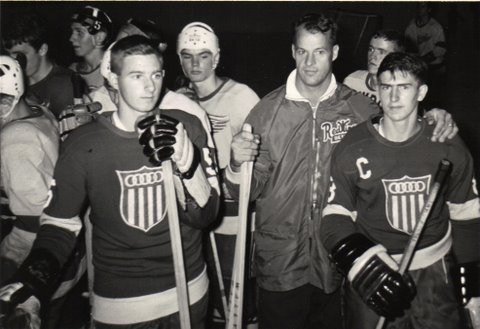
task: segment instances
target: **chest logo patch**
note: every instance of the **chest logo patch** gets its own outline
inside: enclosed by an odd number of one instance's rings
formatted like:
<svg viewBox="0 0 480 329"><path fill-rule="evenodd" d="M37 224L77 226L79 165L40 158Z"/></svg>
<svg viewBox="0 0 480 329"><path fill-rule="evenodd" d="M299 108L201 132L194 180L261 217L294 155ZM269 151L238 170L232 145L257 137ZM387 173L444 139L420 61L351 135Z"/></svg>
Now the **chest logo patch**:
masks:
<svg viewBox="0 0 480 329"><path fill-rule="evenodd" d="M120 213L123 220L129 226L142 230L146 232L159 223L166 217L166 204L163 183L164 180L162 168L151 168L144 166L142 168L132 171L116 171L121 186L120 201Z"/></svg>
<svg viewBox="0 0 480 329"><path fill-rule="evenodd" d="M405 176L399 179L382 179L385 193L385 200L386 214L389 224L394 228L408 234L412 233L418 219L428 196L430 187L431 174L426 176L414 177Z"/></svg>
<svg viewBox="0 0 480 329"><path fill-rule="evenodd" d="M325 122L321 124L321 128L323 133L323 142L337 143L341 141L341 139L345 136L349 129L355 126L357 124L352 123L350 119L340 119L333 122Z"/></svg>

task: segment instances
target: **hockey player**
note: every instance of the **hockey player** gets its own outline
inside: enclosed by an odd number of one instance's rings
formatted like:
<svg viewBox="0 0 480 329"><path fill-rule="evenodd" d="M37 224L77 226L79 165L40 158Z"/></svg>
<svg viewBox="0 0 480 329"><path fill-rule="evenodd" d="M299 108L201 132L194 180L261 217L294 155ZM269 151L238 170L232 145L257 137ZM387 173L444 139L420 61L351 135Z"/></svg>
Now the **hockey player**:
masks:
<svg viewBox="0 0 480 329"><path fill-rule="evenodd" d="M230 146L233 136L240 132L245 119L259 99L255 92L246 85L225 77L221 77L216 74L216 69L220 60L220 51L218 39L213 29L207 24L200 22L193 22L186 25L179 34L177 42L177 51L184 74L190 80L190 85L178 90L198 102L208 115L213 129L213 137L217 152L217 157L220 170L225 170L230 160ZM218 249L221 270L227 295L230 289L235 246L235 237L238 230L238 202L233 200L224 185L223 192L223 205L218 224L215 230L215 238ZM246 298L248 305L245 309L251 323L255 315L255 310L253 298L254 281L250 279L246 294L251 298ZM214 292L213 299L216 311L221 309L220 297ZM219 319L219 314L215 312L214 321L224 322L224 319Z"/></svg>
<svg viewBox="0 0 480 329"><path fill-rule="evenodd" d="M80 62L71 63L70 67L73 71L78 72L85 81L88 87L89 92L104 85L104 79L100 71L100 66L105 51L105 47L107 46L112 33L112 22L109 16L103 11L97 8L90 6L86 6L72 16L71 21L71 34L70 39L75 55L81 58Z"/></svg>
<svg viewBox="0 0 480 329"><path fill-rule="evenodd" d="M179 327L178 307L163 181L163 172L159 162L171 158L177 170L176 180L186 273L188 284L192 328L202 328L206 313L208 281L202 254L201 230L215 219L218 203L218 183L207 146L207 132L194 116L187 112L192 102L182 95L172 93L161 100L168 110L168 116L153 111L158 103L164 75L162 55L149 39L142 36L129 36L117 42L112 49L110 83L119 93L118 111L109 113L75 130L64 143L64 149L57 163L51 190L51 198L41 217L42 224L32 251L10 284L0 290L0 299L15 302L19 297L31 294L41 299L45 295L69 253L82 224L78 216L79 209L88 202L91 208L90 218L93 226L93 257L95 278L94 282L92 315L96 328ZM144 130L139 140L137 123L140 119Z"/></svg>
<svg viewBox="0 0 480 329"><path fill-rule="evenodd" d="M345 78L343 84L371 98L374 102L379 103L377 77L376 75L380 64L385 56L392 52L401 52L405 51L405 45L403 35L394 30L378 30L372 37L369 44L367 58L367 70L358 70L352 73Z"/></svg>
<svg viewBox="0 0 480 329"><path fill-rule="evenodd" d="M27 91L28 95L33 95L41 103L45 103L58 120L59 115L68 105L72 105L74 101L72 78L73 73L72 71L53 62L50 58L50 50L46 26L46 22L39 16L33 13L20 13L7 18L10 23L5 24L6 28L2 32L2 42L4 47L11 56L16 58L23 55L26 60L26 66L24 70L27 77Z"/></svg>
<svg viewBox="0 0 480 329"><path fill-rule="evenodd" d="M378 115L350 130L333 153L330 192L328 204L323 211L324 220L321 229L321 236L334 262L347 279L345 288L346 328L374 328L380 314L391 320L387 328L431 328L460 329L458 306L450 273L457 260L460 264L480 261L480 204L473 175L472 157L460 138L456 137L443 143L430 142L432 130L418 115L418 103L425 98L428 88L426 82L427 65L419 58L405 53L390 53L383 61L378 70L379 93L384 115ZM441 159L448 159L454 166L431 211L408 271L403 277L397 271L399 262L432 187L435 172Z"/></svg>
<svg viewBox="0 0 480 329"><path fill-rule="evenodd" d="M289 76L286 83L263 98L252 110L245 121L253 126L253 133L242 132L234 136L231 147L232 155L229 166L226 171L227 184L232 195L238 196L239 168L242 162L255 160L252 182L251 198L256 200L255 254L256 278L259 288L259 327L264 328L338 328L341 322L339 285L340 281L319 236L319 228L323 225L321 212L326 203L329 184L331 153L349 129L380 110L366 97L336 82L332 70L333 62L338 56L339 47L336 43L337 26L333 19L323 14L307 14L294 23L292 53L297 68ZM432 139L442 140L455 134L457 130L445 124L445 111L430 111L430 115L436 116L438 123Z"/></svg>
<svg viewBox="0 0 480 329"><path fill-rule="evenodd" d="M1 174L0 187L8 198L8 204L11 211L15 216L12 230L2 241L0 246L1 278L3 283L12 276L28 255L40 226L40 216L48 198L49 184L53 177L54 167L58 157L59 145L58 125L55 118L46 107L38 105L30 105L25 101L24 94L23 75L19 63L9 56L0 56L0 146ZM68 270L61 275L62 282L54 294L51 301L42 309L42 328L56 328L59 324L62 307L66 294L76 283L85 271L85 265L82 261L83 253L79 253L71 260L72 264ZM20 307L35 320L37 315L35 310L28 307L37 304L31 300Z"/></svg>

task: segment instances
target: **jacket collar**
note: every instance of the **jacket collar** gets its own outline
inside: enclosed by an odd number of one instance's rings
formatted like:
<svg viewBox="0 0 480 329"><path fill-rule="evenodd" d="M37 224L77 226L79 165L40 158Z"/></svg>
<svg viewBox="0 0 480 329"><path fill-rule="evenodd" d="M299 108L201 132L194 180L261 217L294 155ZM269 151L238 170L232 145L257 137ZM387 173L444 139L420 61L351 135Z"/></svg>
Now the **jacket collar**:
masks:
<svg viewBox="0 0 480 329"><path fill-rule="evenodd" d="M286 87L286 93L285 98L293 101L297 101L310 102L306 98L301 95L297 88L295 84L296 75L298 70L294 69L290 74L287 80ZM337 83L334 74L332 74L332 78L328 87L326 91L323 95L318 98L317 104L333 96L337 87Z"/></svg>

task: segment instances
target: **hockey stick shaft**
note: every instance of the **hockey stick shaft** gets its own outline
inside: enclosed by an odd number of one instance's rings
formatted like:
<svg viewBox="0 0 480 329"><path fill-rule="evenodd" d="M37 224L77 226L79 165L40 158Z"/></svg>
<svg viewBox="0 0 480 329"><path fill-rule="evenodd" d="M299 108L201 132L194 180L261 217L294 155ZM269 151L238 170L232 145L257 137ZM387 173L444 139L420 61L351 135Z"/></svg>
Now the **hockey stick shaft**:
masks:
<svg viewBox="0 0 480 329"><path fill-rule="evenodd" d="M447 176L448 176L451 166L451 162L445 159L440 162L435 176L434 183L421 213L420 218L417 222L411 237L403 254L400 264L398 272L402 275L406 272L414 255L415 249L419 239L429 215L432 207L436 200L439 192L443 185ZM376 329L382 329L386 320L385 317L380 317L377 323Z"/></svg>
<svg viewBox="0 0 480 329"><path fill-rule="evenodd" d="M220 294L224 311L225 316L227 316L228 312L228 307L225 289L223 280L223 276L219 258L217 245L216 244L215 235L213 231L209 232L209 236L211 243L212 252L214 260L215 267L218 283L219 281L219 286Z"/></svg>
<svg viewBox="0 0 480 329"><path fill-rule="evenodd" d="M245 277L246 236L247 235L248 219L248 211L251 183L253 168L253 161L251 161L242 163L241 170L241 177L239 203L238 226L238 231L236 239L235 250L234 265L229 300L229 309L226 326L227 329L241 329L242 327L244 285ZM243 128L244 131L251 132L251 126L245 124Z"/></svg>
<svg viewBox="0 0 480 329"><path fill-rule="evenodd" d="M173 180L173 171L171 161L170 160L162 162L164 177L165 188L170 236L172 248L177 296L179 308L180 325L181 329L190 329L191 327L190 323L189 302L186 277L185 272L181 235L174 183Z"/></svg>

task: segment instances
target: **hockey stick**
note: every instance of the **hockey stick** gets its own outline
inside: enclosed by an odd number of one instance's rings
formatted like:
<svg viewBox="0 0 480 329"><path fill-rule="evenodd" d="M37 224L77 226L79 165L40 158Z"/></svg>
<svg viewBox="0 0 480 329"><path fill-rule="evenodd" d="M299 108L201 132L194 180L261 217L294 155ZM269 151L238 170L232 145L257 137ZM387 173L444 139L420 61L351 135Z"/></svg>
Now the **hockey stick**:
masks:
<svg viewBox="0 0 480 329"><path fill-rule="evenodd" d="M451 166L451 162L443 158L439 164L439 166L435 175L434 183L431 191L421 213L420 218L416 225L405 250L401 260L398 272L402 275L407 271L414 254L416 246L432 207L437 197L439 191L443 185L445 180L449 173ZM384 325L386 318L382 316L379 319L377 323L376 329L382 329Z"/></svg>
<svg viewBox="0 0 480 329"><path fill-rule="evenodd" d="M240 186L238 231L236 239L235 250L234 265L229 300L229 310L226 325L227 329L242 329L242 324L244 292L245 270L246 240L248 221L248 210L250 193L251 181L253 169L253 161L252 161L242 163L241 170L241 179ZM251 132L251 127L252 126L245 124L242 131Z"/></svg>
<svg viewBox="0 0 480 329"><path fill-rule="evenodd" d="M228 312L228 307L225 289L224 285L222 272L219 258L218 253L218 249L216 244L215 235L213 231L212 230L209 234L210 239L211 243L213 257L214 259L215 269L217 277L217 279L219 283L219 288L225 317L227 316Z"/></svg>
<svg viewBox="0 0 480 329"><path fill-rule="evenodd" d="M179 308L180 325L181 329L190 329L189 299L187 287L183 255L181 236L174 184L173 179L173 173L171 161L162 161L167 207L170 236L172 247L177 297Z"/></svg>

